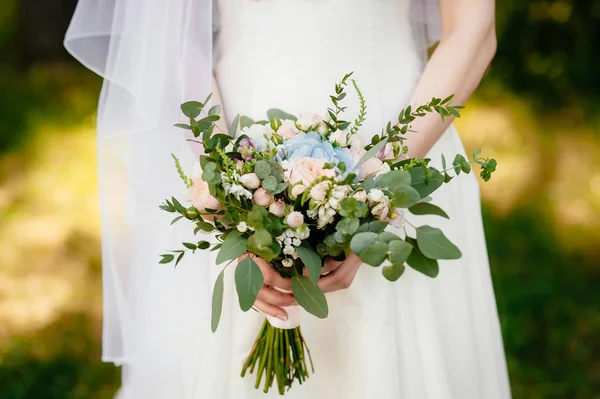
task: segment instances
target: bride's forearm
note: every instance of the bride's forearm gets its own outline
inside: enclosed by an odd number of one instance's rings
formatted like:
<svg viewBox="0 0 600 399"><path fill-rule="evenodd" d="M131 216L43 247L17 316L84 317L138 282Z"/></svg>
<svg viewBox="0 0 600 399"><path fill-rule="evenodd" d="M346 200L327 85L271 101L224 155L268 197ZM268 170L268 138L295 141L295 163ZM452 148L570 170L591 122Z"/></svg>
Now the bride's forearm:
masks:
<svg viewBox="0 0 600 399"><path fill-rule="evenodd" d="M443 38L430 60L412 96L411 105L420 105L429 101L433 97L443 98L451 94L456 95L452 101L452 105L461 105L465 103L479 84L495 53L496 43L494 24L490 22L489 26L479 26L474 29L464 28L455 29ZM412 125L412 129L419 133L407 133L409 151L408 156L413 157L424 157L434 145L451 122L453 118L446 118L443 123L438 114L429 114L425 117L416 119Z"/></svg>

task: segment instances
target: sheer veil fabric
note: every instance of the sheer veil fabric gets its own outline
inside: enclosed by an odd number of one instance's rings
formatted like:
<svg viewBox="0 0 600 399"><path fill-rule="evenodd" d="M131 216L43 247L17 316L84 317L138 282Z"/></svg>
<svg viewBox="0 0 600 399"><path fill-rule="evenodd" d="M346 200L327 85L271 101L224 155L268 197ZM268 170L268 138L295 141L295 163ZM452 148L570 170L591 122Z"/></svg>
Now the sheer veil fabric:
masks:
<svg viewBox="0 0 600 399"><path fill-rule="evenodd" d="M184 369L183 363L190 362L187 352L198 350L214 351L233 345L227 340L230 332L221 332L212 347L185 347L181 338L196 334L199 327L206 330L214 278L214 253L198 252L192 256L186 256L176 269L158 264L160 253L170 249L178 249L181 242L190 240L190 229L184 223L169 228L171 217L157 208L160 202L173 195L184 199L185 193L173 167L172 152L180 158L184 167L191 167L195 159L193 148L183 140L185 134L171 125L183 121L178 104L188 100L203 100L211 90L211 80L216 50L215 39L232 44L237 38L243 3L326 3L330 0L174 0L80 0L65 39L65 46L71 54L87 67L104 78L98 109L97 139L102 228L103 283L104 295L103 360L123 366L123 389L121 393L123 398L211 398L238 397L203 392L199 381ZM425 60L427 48L440 37L439 7L436 0L369 0L378 5L397 2L407 6L413 47ZM501 364L492 372L498 379L481 381L499 393L489 398L504 398L509 396ZM503 364L504 358L498 347L497 317L494 313L485 317L492 325L491 332L480 328L494 344L493 357ZM225 111L245 112L235 108L236 89L222 81ZM463 150L459 140L452 131L445 140L453 145L452 150ZM442 398L436 392L444 392L442 387L430 396L408 394L409 398ZM413 311L406 303L397 308L409 314ZM470 187L472 198L478 202L477 188ZM486 256L482 232L477 245L483 245L482 256ZM254 330L249 329L246 335L253 340ZM211 373L210 365L197 367ZM414 349L402 347L408 356ZM412 384L407 373L406 386ZM423 300L427 297L402 298ZM254 391L240 388L243 393Z"/></svg>

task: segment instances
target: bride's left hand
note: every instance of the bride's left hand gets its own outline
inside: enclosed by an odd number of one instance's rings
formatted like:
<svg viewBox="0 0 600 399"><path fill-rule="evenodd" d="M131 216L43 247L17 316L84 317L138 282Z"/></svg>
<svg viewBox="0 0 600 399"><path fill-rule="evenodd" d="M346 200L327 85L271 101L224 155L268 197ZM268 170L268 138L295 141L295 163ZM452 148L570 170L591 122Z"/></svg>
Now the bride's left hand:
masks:
<svg viewBox="0 0 600 399"><path fill-rule="evenodd" d="M318 286L326 293L349 288L352 284L358 269L363 262L353 252L343 261L337 261L330 258L326 258L322 272L323 276L318 280Z"/></svg>

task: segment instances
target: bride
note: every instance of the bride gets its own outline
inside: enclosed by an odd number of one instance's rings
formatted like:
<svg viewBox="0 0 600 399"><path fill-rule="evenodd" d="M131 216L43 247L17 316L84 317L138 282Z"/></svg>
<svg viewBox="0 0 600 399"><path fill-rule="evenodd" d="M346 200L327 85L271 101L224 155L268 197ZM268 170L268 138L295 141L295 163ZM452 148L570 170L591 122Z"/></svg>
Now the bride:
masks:
<svg viewBox="0 0 600 399"><path fill-rule="evenodd" d="M265 313L285 320L293 297L270 288L288 283L265 268L266 282L254 306L262 312L240 312L229 272L220 328L214 335L210 331L210 300L213 281L220 271L211 254L195 254L174 268L158 264L158 254L189 238L190 232L171 229L158 208L163 199L182 190L170 160L173 152L191 167L195 149L185 144L171 124L181 121L177 104L190 99L201 100L212 91L229 119L238 113L262 120L267 109L276 107L292 113L325 111L333 84L352 70L367 99L368 117L361 133L367 138L376 133L405 106L455 93L454 105L465 102L478 85L495 52L494 0L201 0L80 0L65 41L70 52L88 67L105 78L98 110L98 161L103 227L104 301L103 360L122 366L123 379L118 398L132 399L262 398L266 395L253 388L254 378L240 378L239 371ZM395 284L388 283L376 268L361 264L354 255L341 263L327 262L328 274L318 283L328 296L330 316L324 320L305 316L301 325L312 350L316 372L306 383L286 393L289 398L316 398L490 399L511 397L482 224L478 184L474 176L461 176L435 193L433 201L449 213L451 221L432 220L463 250L462 259L443 262L436 280L410 270ZM451 122L432 115L416 121L408 140L410 155L440 160L440 154L465 153ZM439 44L428 60L427 48L439 39ZM348 99L349 111L358 110L358 101Z"/></svg>

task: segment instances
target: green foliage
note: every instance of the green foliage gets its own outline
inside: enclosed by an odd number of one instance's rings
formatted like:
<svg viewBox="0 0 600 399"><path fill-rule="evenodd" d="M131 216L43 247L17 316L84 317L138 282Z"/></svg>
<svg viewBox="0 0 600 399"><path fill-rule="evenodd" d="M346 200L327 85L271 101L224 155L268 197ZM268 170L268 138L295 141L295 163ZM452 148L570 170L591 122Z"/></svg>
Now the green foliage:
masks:
<svg viewBox="0 0 600 399"><path fill-rule="evenodd" d="M235 259L243 255L246 251L249 245L249 243L247 239L243 237L242 233L236 230L232 230L227 236L223 242L218 254L216 258L216 263L220 264L229 260Z"/></svg>
<svg viewBox="0 0 600 399"><path fill-rule="evenodd" d="M222 312L223 297L224 289L224 275L225 269L223 269L218 276L215 282L212 295L211 325L211 329L213 333L217 330Z"/></svg>
<svg viewBox="0 0 600 399"><path fill-rule="evenodd" d="M439 273L439 266L437 260L431 259L425 256L420 250L417 245L417 241L410 237L406 237L406 241L413 246L413 248L406 262L410 266L417 271L418 271L429 277L435 278Z"/></svg>
<svg viewBox="0 0 600 399"><path fill-rule="evenodd" d="M181 166L179 159L173 154L171 154L171 155L174 160L177 172L187 188L190 188L193 184L192 179L187 176L184 172Z"/></svg>
<svg viewBox="0 0 600 399"><path fill-rule="evenodd" d="M255 302L258 293L264 284L264 280L263 275L259 267L251 257L247 256L237 265L235 273L235 283L239 301L240 307L243 311L249 310Z"/></svg>
<svg viewBox="0 0 600 399"><path fill-rule="evenodd" d="M436 205L424 202L421 202L416 204L409 208L410 212L415 215L437 215L449 219L449 217L445 211L437 206Z"/></svg>
<svg viewBox="0 0 600 399"><path fill-rule="evenodd" d="M424 256L433 259L459 259L462 255L460 250L449 240L447 238L440 229L435 228L428 226L422 226L417 228L416 228L418 248Z"/></svg>
<svg viewBox="0 0 600 399"><path fill-rule="evenodd" d="M351 134L356 134L362 126L366 118L366 101L364 97L355 80L353 78L351 81L356 91L359 98L360 107L359 112L355 120L351 129Z"/></svg>
<svg viewBox="0 0 600 399"><path fill-rule="evenodd" d="M306 276L294 276L292 279L292 291L299 305L309 313L319 318L326 318L328 314L328 305L324 294L318 286Z"/></svg>
<svg viewBox="0 0 600 399"><path fill-rule="evenodd" d="M296 249L301 260L308 272L311 280L316 284L319 278L321 273L322 263L321 257L311 249L306 247L297 247Z"/></svg>

